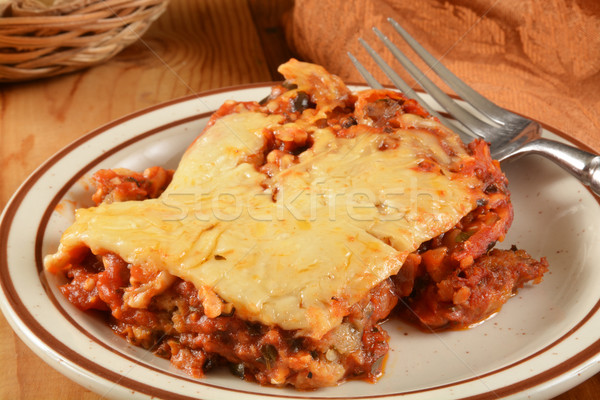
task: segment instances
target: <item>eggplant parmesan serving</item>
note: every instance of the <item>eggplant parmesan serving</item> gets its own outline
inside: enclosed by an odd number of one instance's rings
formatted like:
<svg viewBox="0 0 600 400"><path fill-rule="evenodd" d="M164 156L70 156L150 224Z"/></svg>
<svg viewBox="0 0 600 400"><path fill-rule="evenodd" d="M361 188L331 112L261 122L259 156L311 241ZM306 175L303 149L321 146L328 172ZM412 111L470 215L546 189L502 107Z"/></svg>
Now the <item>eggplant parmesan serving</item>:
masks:
<svg viewBox="0 0 600 400"><path fill-rule="evenodd" d="M187 149L174 171L153 165L141 173L119 168L98 171L93 175L95 207L76 209L74 223L63 232L57 252L44 257L46 271L66 276L60 292L80 310L98 310L113 331L200 379L213 368L229 368L235 376L265 385L290 386L303 390L335 385L349 379L377 380L389 347L384 321L399 317L430 331L471 327L494 314L526 282L539 283L549 266L544 258L538 261L514 246L501 251L494 246L503 239L514 218L507 181L484 141L478 139L467 145L416 102L393 90L365 90L352 93L339 78L319 66L292 59L279 67L285 81L272 87L269 96L258 102L226 101L211 117L206 127Z"/></svg>

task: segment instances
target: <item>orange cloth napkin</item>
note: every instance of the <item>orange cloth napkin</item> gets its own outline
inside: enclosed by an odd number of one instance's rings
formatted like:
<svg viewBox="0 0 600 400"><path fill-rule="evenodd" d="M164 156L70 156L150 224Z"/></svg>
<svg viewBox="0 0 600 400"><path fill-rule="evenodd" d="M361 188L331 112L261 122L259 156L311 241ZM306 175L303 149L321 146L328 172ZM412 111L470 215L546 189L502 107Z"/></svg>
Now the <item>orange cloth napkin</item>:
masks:
<svg viewBox="0 0 600 400"><path fill-rule="evenodd" d="M392 0L297 0L289 18L287 32L288 43L300 59L319 63L348 82L365 82L349 62L346 52L351 51L380 81L389 82L374 64L357 40L361 36L385 57L407 81L412 82L371 30L373 26L378 27L410 56L410 49L387 22L387 17L393 17L415 38L457 75L482 94L501 106L539 121L574 138L598 152L600 148L600 3L596 0L426 0L414 1Z"/></svg>

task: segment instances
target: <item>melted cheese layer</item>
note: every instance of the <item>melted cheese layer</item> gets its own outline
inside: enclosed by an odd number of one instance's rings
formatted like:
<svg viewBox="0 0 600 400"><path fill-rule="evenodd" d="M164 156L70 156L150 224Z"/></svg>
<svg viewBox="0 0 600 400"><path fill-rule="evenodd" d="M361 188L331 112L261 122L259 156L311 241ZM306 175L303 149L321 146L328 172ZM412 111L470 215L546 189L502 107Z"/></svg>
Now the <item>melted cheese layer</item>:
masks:
<svg viewBox="0 0 600 400"><path fill-rule="evenodd" d="M45 268L56 271L67 267L72 255L88 247L95 254L115 253L131 264L168 272L201 287L208 286L225 301L232 304L240 318L297 331L301 335L319 338L342 322L344 311L338 304L353 305L383 280L398 272L408 253L415 251L420 244L447 231L474 207L480 183L476 178L452 173L451 166L468 157L462 145L446 144L452 151L443 148L439 138L427 128L438 122L413 116L415 128L387 134L376 134L358 125L354 138L337 138L329 128L318 129L307 123L314 145L299 155L297 163L273 176L271 188L266 189L260 184L267 178L247 161L248 156L262 151L267 140L264 129L284 124L282 116L247 111L228 115L219 119L194 142L184 155L169 187L158 199L107 204L77 210L75 222L63 235L57 253L46 257ZM442 172L425 172L418 167L423 160L435 160ZM380 151L381 140L391 136L398 140L398 147Z"/></svg>

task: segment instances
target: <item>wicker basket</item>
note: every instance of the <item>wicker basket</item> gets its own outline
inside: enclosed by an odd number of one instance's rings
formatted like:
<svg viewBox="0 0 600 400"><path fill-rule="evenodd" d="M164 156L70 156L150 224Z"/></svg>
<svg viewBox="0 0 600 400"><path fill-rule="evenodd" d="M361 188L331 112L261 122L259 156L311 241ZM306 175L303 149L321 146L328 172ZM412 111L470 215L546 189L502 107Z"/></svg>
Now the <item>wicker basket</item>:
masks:
<svg viewBox="0 0 600 400"><path fill-rule="evenodd" d="M33 10L19 7L19 0L13 0L5 8L0 19L0 82L29 80L57 75L73 71L104 62L141 37L153 21L165 11L169 0L78 0L67 2L60 6L41 10Z"/></svg>

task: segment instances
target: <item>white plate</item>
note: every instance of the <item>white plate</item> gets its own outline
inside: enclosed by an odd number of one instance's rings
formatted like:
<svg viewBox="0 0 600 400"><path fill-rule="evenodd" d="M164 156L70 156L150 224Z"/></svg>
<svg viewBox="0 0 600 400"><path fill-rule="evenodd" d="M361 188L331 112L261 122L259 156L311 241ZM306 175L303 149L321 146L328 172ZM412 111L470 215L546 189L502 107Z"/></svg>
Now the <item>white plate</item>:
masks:
<svg viewBox="0 0 600 400"><path fill-rule="evenodd" d="M85 178L100 168L123 167L139 170L156 165L175 167L180 155L205 124L209 115L227 99L243 101L260 99L268 93L268 84L212 92L176 100L128 116L90 133L65 148L44 164L27 179L4 210L0 230L0 271L2 311L21 339L49 364L78 383L106 397L115 398L226 399L289 398L380 398L425 399L550 398L585 380L600 370L600 245L600 202L576 180L549 162L535 157L526 157L505 166L515 205L515 223L501 248L516 244L536 257L547 256L551 269L540 285L524 288L506 304L498 315L478 327L469 330L427 334L399 321L389 321L384 325L391 336L389 357L385 366L385 374L375 385L356 380L336 387L309 392L264 387L240 380L223 371L217 371L200 380L193 379L164 360L131 345L116 335L96 316L76 310L56 289L60 279L42 271L42 257L55 251L62 231L71 223L73 207L87 204L90 191ZM557 138L546 130L545 137Z"/></svg>

